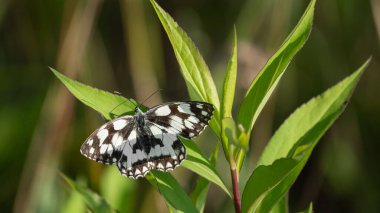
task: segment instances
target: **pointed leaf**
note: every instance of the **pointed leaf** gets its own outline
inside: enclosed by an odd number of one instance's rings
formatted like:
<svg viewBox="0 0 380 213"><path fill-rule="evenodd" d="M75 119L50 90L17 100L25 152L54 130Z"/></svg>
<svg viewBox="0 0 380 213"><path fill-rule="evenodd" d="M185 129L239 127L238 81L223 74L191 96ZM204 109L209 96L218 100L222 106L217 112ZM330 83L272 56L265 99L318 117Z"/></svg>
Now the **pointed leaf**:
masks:
<svg viewBox="0 0 380 213"><path fill-rule="evenodd" d="M121 115L127 112L133 112L137 104L133 99L127 99L119 95L114 94L101 90L94 88L71 79L55 70L51 67L50 69L78 100L102 114L105 118L109 120L113 119L117 115Z"/></svg>
<svg viewBox="0 0 380 213"><path fill-rule="evenodd" d="M253 173L247 182L244 190L242 196L242 212L270 212L272 205L268 204L281 198L283 189L279 186L285 185L292 184L292 177L290 177L292 171L296 169L298 164L296 160L284 158L276 161L272 165L266 166L261 166L255 169ZM276 193L271 193L271 192L278 192ZM270 193L273 196L269 196Z"/></svg>
<svg viewBox="0 0 380 213"><path fill-rule="evenodd" d="M326 91L321 95L311 100L302 106L293 113L276 132L265 149L263 154L259 161L258 166L249 179L245 187L242 198L242 206L243 212L248 211L253 212L269 212L280 200L290 188L302 170L318 141L327 130L343 111L361 75L368 63L368 60L360 69L330 89Z"/></svg>
<svg viewBox="0 0 380 213"><path fill-rule="evenodd" d="M233 47L231 57L229 61L225 78L223 88L222 102L221 111L221 117L224 118L228 117L232 117L231 113L234 100L236 82L237 68L237 43L236 28L234 28L234 34Z"/></svg>
<svg viewBox="0 0 380 213"><path fill-rule="evenodd" d="M172 17L167 13L153 0L150 0L165 30L172 45L175 55L180 66L182 74L185 80L190 96L194 100L201 100L213 104L215 108L214 116L210 124L215 133L219 136L220 128L218 121L219 121L219 108L220 104L219 99L215 85L209 70L203 58L196 47L193 42L178 24L174 21Z"/></svg>
<svg viewBox="0 0 380 213"><path fill-rule="evenodd" d="M168 204L168 206L172 211L185 212L198 212L189 196L184 192L182 188L179 184L174 177L173 177L168 173L161 172L156 170L152 170L146 177L149 182L158 189L161 194L165 199Z"/></svg>
<svg viewBox="0 0 380 213"><path fill-rule="evenodd" d="M311 31L314 11L315 0L312 0L299 22L292 32L285 41L277 52L272 56L251 85L244 98L239 111L237 119L238 123L243 125L245 131L249 132L252 128L257 118L282 76L289 63L295 55L302 47L306 41Z"/></svg>
<svg viewBox="0 0 380 213"><path fill-rule="evenodd" d="M369 62L369 59L354 73L323 93L323 94L312 99L295 111L280 127L273 136L264 150L258 162L258 165L268 165L273 163L277 159L285 157L292 157L292 155L297 153L305 144L300 143L303 137L308 134L321 124L321 122L326 122L326 129L331 125L329 119L332 122L342 113L345 108L354 89L357 84L362 73L363 73ZM315 142L313 141L309 141L307 145Z"/></svg>

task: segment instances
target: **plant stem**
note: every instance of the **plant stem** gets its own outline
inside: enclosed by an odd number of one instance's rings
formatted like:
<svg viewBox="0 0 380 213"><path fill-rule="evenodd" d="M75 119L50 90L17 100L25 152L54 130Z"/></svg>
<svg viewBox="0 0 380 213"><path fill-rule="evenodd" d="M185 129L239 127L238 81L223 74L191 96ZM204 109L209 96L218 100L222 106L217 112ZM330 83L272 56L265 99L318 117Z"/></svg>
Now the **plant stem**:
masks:
<svg viewBox="0 0 380 213"><path fill-rule="evenodd" d="M235 211L237 213L241 213L241 202L239 188L239 183L238 174L236 169L236 165L232 166L231 164L231 174L233 186L233 191Z"/></svg>

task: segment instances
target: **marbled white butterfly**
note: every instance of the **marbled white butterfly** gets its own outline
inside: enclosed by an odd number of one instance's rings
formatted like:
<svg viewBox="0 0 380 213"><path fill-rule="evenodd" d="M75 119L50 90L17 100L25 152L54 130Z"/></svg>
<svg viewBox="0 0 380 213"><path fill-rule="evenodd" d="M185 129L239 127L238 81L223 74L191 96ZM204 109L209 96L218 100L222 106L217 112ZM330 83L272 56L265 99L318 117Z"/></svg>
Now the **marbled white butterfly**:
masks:
<svg viewBox="0 0 380 213"><path fill-rule="evenodd" d="M85 156L93 160L106 164L116 164L122 175L135 179L140 177L144 177L151 169L156 169L162 171L169 171L177 167L186 158L186 151L184 146L177 136L192 138L198 135L204 130L212 116L214 109L212 105L204 102L187 101L185 102L174 102L158 105L145 112L136 107L134 116L129 115L120 117L110 121L93 132L83 144L80 151Z"/></svg>

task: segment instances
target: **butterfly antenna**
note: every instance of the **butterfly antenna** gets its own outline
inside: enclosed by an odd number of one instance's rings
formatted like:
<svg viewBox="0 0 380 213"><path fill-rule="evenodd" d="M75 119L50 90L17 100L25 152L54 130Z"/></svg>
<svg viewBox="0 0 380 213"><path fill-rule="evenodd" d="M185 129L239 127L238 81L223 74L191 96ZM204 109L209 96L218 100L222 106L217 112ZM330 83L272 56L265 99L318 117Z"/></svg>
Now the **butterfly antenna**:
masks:
<svg viewBox="0 0 380 213"><path fill-rule="evenodd" d="M153 96L160 91L164 90L163 89L159 89L157 90L147 97L144 101L139 104L138 104L137 108L138 108L142 105Z"/></svg>

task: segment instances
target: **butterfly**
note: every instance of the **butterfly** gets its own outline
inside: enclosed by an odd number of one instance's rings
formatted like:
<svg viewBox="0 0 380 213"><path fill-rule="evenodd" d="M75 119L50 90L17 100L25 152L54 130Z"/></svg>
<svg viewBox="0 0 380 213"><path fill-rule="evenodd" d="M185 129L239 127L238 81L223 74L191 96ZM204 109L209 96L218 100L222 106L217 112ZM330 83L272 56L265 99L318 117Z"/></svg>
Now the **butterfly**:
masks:
<svg viewBox="0 0 380 213"><path fill-rule="evenodd" d="M179 136L189 139L197 136L205 129L213 114L214 110L213 105L205 102L188 101L182 102L171 102L155 106L144 112L137 105L134 115L128 115L119 117L108 122L93 132L82 145L80 150L83 155L98 162L109 165L116 164L122 175L135 179L145 176L150 170L154 169L162 171L170 171L179 166L186 157L186 151L185 147L180 140Z"/></svg>

